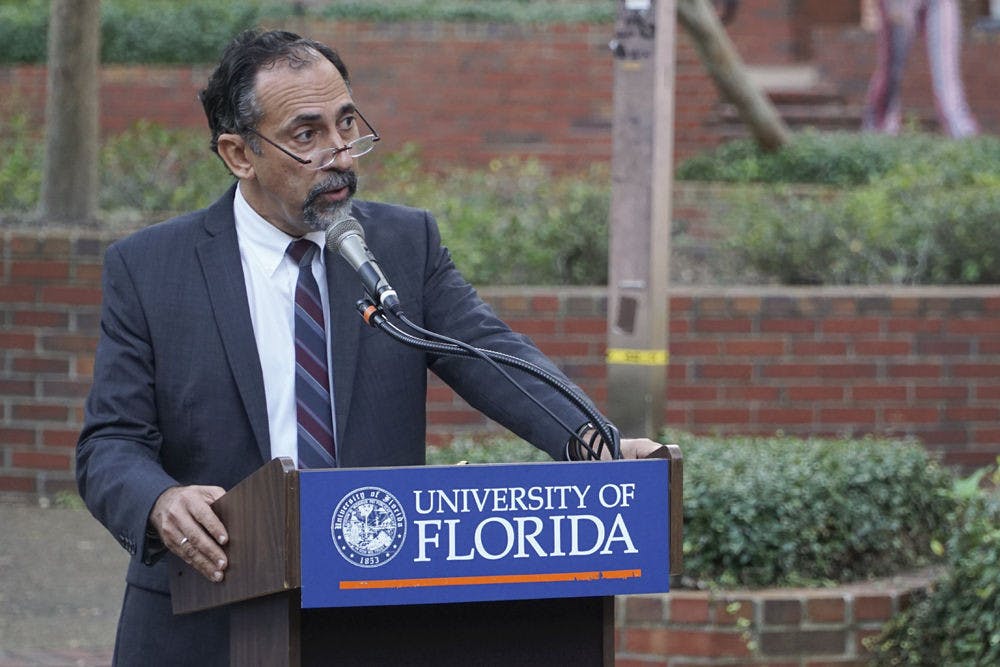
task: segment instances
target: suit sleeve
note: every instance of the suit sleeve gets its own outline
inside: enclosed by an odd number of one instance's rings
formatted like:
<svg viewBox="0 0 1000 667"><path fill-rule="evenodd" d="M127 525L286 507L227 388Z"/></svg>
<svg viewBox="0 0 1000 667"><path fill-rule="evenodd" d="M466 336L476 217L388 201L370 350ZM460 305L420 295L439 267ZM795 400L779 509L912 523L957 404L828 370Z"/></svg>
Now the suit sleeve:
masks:
<svg viewBox="0 0 1000 667"><path fill-rule="evenodd" d="M95 360L94 380L85 408L85 424L77 446L77 480L80 493L91 512L133 556L150 565L162 550L158 540L147 536L147 520L153 504L162 492L178 483L165 472L159 460L162 438L158 427L154 385L154 358L143 307L127 265L119 249L112 244L105 256L103 279L103 298L99 340Z"/></svg>
<svg viewBox="0 0 1000 667"><path fill-rule="evenodd" d="M523 359L541 367L574 389L579 396L585 396L535 345L529 337L512 331L477 294L456 268L447 249L442 246L437 224L429 214L425 214L427 262L424 285L424 316L427 327L479 347L505 353ZM431 362L430 368L475 408L558 460L565 459L565 446L570 436L566 429L482 361L462 358L440 357ZM589 420L584 413L573 403L547 384L521 371L507 370L534 397L539 400L574 431Z"/></svg>

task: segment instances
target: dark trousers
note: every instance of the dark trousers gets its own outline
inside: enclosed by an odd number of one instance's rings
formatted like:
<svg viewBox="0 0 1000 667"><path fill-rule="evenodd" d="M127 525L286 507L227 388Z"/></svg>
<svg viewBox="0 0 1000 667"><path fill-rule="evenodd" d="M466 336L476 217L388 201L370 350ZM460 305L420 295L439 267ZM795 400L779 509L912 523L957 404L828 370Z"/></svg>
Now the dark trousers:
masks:
<svg viewBox="0 0 1000 667"><path fill-rule="evenodd" d="M162 666L179 667L189 665L193 667L229 666L229 613L223 609L179 615L172 614L170 595L128 585L126 589L117 634L113 665L123 667L140 666L149 667Z"/></svg>

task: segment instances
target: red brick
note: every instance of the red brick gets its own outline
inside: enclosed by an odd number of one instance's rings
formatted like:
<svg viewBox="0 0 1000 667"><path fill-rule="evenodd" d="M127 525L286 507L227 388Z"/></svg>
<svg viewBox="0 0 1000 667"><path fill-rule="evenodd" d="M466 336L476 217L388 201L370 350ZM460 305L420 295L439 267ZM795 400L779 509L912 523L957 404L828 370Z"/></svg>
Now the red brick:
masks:
<svg viewBox="0 0 1000 667"><path fill-rule="evenodd" d="M669 401L715 401L718 397L718 392L716 388L711 386L679 386L674 385L666 387L666 395Z"/></svg>
<svg viewBox="0 0 1000 667"><path fill-rule="evenodd" d="M737 625L741 622L754 621L755 604L753 600L749 598L741 599L735 598L714 599L713 604L715 618L715 622L719 625L726 626L733 626Z"/></svg>
<svg viewBox="0 0 1000 667"><path fill-rule="evenodd" d="M67 454L57 454L27 451L16 451L11 453L11 462L13 467L18 468L53 470L70 470L70 456Z"/></svg>
<svg viewBox="0 0 1000 667"><path fill-rule="evenodd" d="M940 418L940 414L937 409L932 407L924 408L910 408L888 407L884 409L885 421L891 424L921 424L934 423L938 422Z"/></svg>
<svg viewBox="0 0 1000 667"><path fill-rule="evenodd" d="M583 334L602 335L606 333L607 329L607 324L605 320L593 318L569 318L563 321L563 328L566 333L573 334Z"/></svg>
<svg viewBox="0 0 1000 667"><path fill-rule="evenodd" d="M692 411L695 421L704 424L746 424L751 422L748 410L739 408L697 408Z"/></svg>
<svg viewBox="0 0 1000 667"><path fill-rule="evenodd" d="M811 621L817 623L840 623L845 621L846 602L842 597L817 597L806 600L806 617Z"/></svg>
<svg viewBox="0 0 1000 667"><path fill-rule="evenodd" d="M13 380L0 378L0 396L33 397L35 394L35 382L32 380Z"/></svg>
<svg viewBox="0 0 1000 667"><path fill-rule="evenodd" d="M874 318L852 318L848 319L828 319L821 322L821 333L848 334L854 335L861 334L868 334L879 333L882 320Z"/></svg>
<svg viewBox="0 0 1000 667"><path fill-rule="evenodd" d="M854 618L856 622L873 621L884 621L889 619L893 613L892 602L891 598L887 595L858 595L854 600Z"/></svg>
<svg viewBox="0 0 1000 667"><path fill-rule="evenodd" d="M942 366L939 364L926 363L920 364L913 364L893 363L888 366L886 370L888 377L893 378L939 378L943 377Z"/></svg>
<svg viewBox="0 0 1000 667"><path fill-rule="evenodd" d="M37 491L35 477L0 475L0 492L33 493Z"/></svg>
<svg viewBox="0 0 1000 667"><path fill-rule="evenodd" d="M955 364L952 369L954 377L1000 378L1000 364L995 364L981 363L979 364Z"/></svg>
<svg viewBox="0 0 1000 667"><path fill-rule="evenodd" d="M625 618L627 623L640 622L660 622L664 619L663 599L658 596L633 595L622 598L625 606Z"/></svg>
<svg viewBox="0 0 1000 667"><path fill-rule="evenodd" d="M784 342L776 340L739 340L726 342L723 347L724 354L731 356L751 356L758 357L779 356L784 353Z"/></svg>
<svg viewBox="0 0 1000 667"><path fill-rule="evenodd" d="M71 334L52 334L42 336L42 347L44 350L60 352L80 352L93 353L97 344L97 335Z"/></svg>
<svg viewBox="0 0 1000 667"><path fill-rule="evenodd" d="M694 331L702 333L750 333L752 329L750 320L733 318L721 319L700 318L695 321L695 326Z"/></svg>
<svg viewBox="0 0 1000 667"><path fill-rule="evenodd" d="M557 297L535 296L531 300L531 310L535 312L542 312L553 313L558 311L559 307L559 300Z"/></svg>
<svg viewBox="0 0 1000 667"><path fill-rule="evenodd" d="M30 333L0 333L0 350L9 350L13 349L28 350L32 350L35 348L36 338L34 334Z"/></svg>
<svg viewBox="0 0 1000 667"><path fill-rule="evenodd" d="M69 415L69 408L65 406L36 404L15 404L12 408L13 417L15 420L32 421L56 421L65 422Z"/></svg>
<svg viewBox="0 0 1000 667"><path fill-rule="evenodd" d="M851 397L856 401L905 401L908 397L908 389L904 386L895 385L889 386L874 385L872 386L855 386L851 388Z"/></svg>
<svg viewBox="0 0 1000 667"><path fill-rule="evenodd" d="M68 325L69 319L68 314L63 312L41 311L18 311L14 313L14 325L21 327L37 327L64 328Z"/></svg>
<svg viewBox="0 0 1000 667"><path fill-rule="evenodd" d="M100 305L102 298L102 294L101 289L85 287L43 287L41 291L41 301L45 303L50 303L72 305L90 305L95 306Z"/></svg>
<svg viewBox="0 0 1000 667"><path fill-rule="evenodd" d="M675 593L671 595L669 609L669 620L671 624L705 624L709 622L709 604L707 596L703 595L689 596Z"/></svg>
<svg viewBox="0 0 1000 667"><path fill-rule="evenodd" d="M80 429L47 429L42 431L42 444L47 447L56 447L75 448L79 437Z"/></svg>
<svg viewBox="0 0 1000 667"><path fill-rule="evenodd" d="M723 398L728 401L761 401L774 402L780 400L780 389L776 387L754 386L730 386L726 385L721 388Z"/></svg>
<svg viewBox="0 0 1000 667"><path fill-rule="evenodd" d="M875 419L875 410L870 408L821 408L819 411L819 421L825 423L862 424L874 423Z"/></svg>
<svg viewBox="0 0 1000 667"><path fill-rule="evenodd" d="M721 632L689 630L632 628L625 633L625 650L629 652L644 653L663 656L713 657L721 656L736 657L750 657L750 652L739 632Z"/></svg>
<svg viewBox="0 0 1000 667"><path fill-rule="evenodd" d="M815 322L810 319L774 319L761 321L760 329L762 333L779 333L802 334L810 334L814 332L816 328Z"/></svg>
<svg viewBox="0 0 1000 667"><path fill-rule="evenodd" d="M844 388L835 386L790 386L785 389L789 400L794 401L840 400L844 399Z"/></svg>
<svg viewBox="0 0 1000 667"><path fill-rule="evenodd" d="M706 363L697 365L697 374L699 378L710 379L727 379L748 380L752 377L753 366L748 364L735 364Z"/></svg>
<svg viewBox="0 0 1000 667"><path fill-rule="evenodd" d="M782 625L798 625L802 619L802 605L798 600L792 599L766 599L763 603L763 616L764 624L769 626Z"/></svg>
<svg viewBox="0 0 1000 667"><path fill-rule="evenodd" d="M69 265L67 262L49 261L33 261L21 260L12 263L10 274L13 281L16 282L27 279L43 279L47 280L58 279L66 280L69 276Z"/></svg>
<svg viewBox="0 0 1000 667"><path fill-rule="evenodd" d="M854 344L855 353L861 356L904 356L912 353L912 347L908 342L902 341L861 341Z"/></svg>
<svg viewBox="0 0 1000 667"><path fill-rule="evenodd" d="M5 427L0 429L0 443L8 445L35 445L35 431L30 429L18 428L9 428Z"/></svg>
<svg viewBox="0 0 1000 667"><path fill-rule="evenodd" d="M814 420L814 412L810 409L776 408L761 408L756 411L757 419L757 423L768 425L811 424Z"/></svg>

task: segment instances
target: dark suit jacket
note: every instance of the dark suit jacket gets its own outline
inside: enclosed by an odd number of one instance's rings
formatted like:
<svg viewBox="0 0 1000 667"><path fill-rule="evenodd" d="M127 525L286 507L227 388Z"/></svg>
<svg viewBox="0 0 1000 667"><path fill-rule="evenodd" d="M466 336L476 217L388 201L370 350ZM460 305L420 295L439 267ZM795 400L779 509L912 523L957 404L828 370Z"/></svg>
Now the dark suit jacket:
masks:
<svg viewBox="0 0 1000 667"><path fill-rule="evenodd" d="M230 488L271 458L263 380L251 322L234 221L232 189L209 208L154 225L110 246L105 256L101 329L92 387L77 453L77 477L82 496L93 513L132 555L127 582L151 590L168 591L165 563L152 564L154 540L146 539L147 517L157 497L171 485L204 484ZM364 324L354 305L363 292L359 280L345 261L325 251L331 306L333 375L339 464L346 467L418 465L425 462L426 368L430 368L475 407L556 458L562 458L567 432L476 360L439 358L406 348ZM356 201L353 213L365 230L366 241L399 294L405 313L420 325L478 345L526 358L563 377L525 337L509 331L454 267L431 215L415 209ZM587 420L569 402L527 377L527 387L574 429Z"/></svg>

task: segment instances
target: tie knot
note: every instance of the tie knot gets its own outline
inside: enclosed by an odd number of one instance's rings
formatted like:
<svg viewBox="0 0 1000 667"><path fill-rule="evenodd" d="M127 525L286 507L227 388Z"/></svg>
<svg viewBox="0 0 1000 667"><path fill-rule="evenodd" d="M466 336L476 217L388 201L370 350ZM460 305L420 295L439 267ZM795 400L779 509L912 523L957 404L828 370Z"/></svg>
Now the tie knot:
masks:
<svg viewBox="0 0 1000 667"><path fill-rule="evenodd" d="M291 242L285 252L301 267L309 266L318 248L317 244L305 238Z"/></svg>

